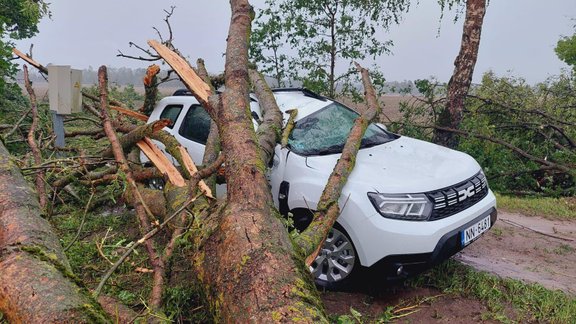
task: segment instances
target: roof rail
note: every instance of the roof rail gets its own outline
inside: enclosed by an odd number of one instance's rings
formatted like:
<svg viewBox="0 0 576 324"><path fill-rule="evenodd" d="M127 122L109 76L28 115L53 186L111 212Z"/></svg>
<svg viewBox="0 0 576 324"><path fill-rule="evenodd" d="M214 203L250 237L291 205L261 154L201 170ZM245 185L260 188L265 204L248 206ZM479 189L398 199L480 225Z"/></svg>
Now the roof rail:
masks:
<svg viewBox="0 0 576 324"><path fill-rule="evenodd" d="M288 88L274 88L270 90L273 92L302 92L305 96L314 98L323 101L327 101L328 99L327 98L308 89L304 88L290 87L286 87Z"/></svg>
<svg viewBox="0 0 576 324"><path fill-rule="evenodd" d="M176 90L173 94L173 96L192 96L192 94L189 90L184 88L185 89L180 89Z"/></svg>
<svg viewBox="0 0 576 324"><path fill-rule="evenodd" d="M184 89L179 89L175 91L172 95L173 96L191 96L193 95L188 89L182 88ZM250 96L250 101L254 102L258 101ZM216 93L221 93L221 91L217 90Z"/></svg>

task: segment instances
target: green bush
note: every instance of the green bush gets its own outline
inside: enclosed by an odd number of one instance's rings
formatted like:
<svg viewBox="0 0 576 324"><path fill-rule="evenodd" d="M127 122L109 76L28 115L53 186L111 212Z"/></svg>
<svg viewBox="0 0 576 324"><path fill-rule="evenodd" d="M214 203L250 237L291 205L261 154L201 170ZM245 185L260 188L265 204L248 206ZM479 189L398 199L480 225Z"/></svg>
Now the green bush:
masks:
<svg viewBox="0 0 576 324"><path fill-rule="evenodd" d="M534 86L529 85L522 78L508 77L498 77L491 73L486 73L481 84L471 89L464 111L464 118L460 127L469 136L460 136L458 149L472 155L483 167L490 181L492 187L498 191L519 194L535 194L551 196L570 196L576 194L576 173L573 166L576 161L576 76L561 75ZM428 140L432 140L433 128L437 120L436 116L442 107L445 88L433 82L419 79L415 83L424 97L401 105L402 119L390 128L406 135ZM564 171L548 166L537 160L550 162L573 170Z"/></svg>

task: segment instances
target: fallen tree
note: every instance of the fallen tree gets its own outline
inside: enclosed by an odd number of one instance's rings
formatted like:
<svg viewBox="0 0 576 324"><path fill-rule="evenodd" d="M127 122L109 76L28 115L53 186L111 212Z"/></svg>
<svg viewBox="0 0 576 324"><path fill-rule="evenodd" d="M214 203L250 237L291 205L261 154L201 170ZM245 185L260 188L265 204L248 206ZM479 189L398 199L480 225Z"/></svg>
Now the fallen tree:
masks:
<svg viewBox="0 0 576 324"><path fill-rule="evenodd" d="M100 69L100 98L93 98L99 101L104 130L113 146L102 155L115 158L117 167L105 167L100 164L103 170L85 172L86 175L112 178L119 169L122 174L114 179L126 179L126 197L135 208L143 236L138 242L146 247L153 270L154 282L148 303L154 311L161 311L162 286L165 279L166 257L171 251L175 237L182 233L175 230L164 233L170 242L162 248L154 235L163 231L168 221L188 218L192 223L190 234L194 247L191 262L216 321L251 321L258 322L283 321L326 322L327 318L307 266L304 261L308 254L311 260L338 216L338 198L350 172L364 132L377 111L373 90L367 79L366 71L362 70L371 108L356 121L342 156L325 191L329 193L324 204L330 208L320 210L312 228L305 235L312 234L312 241L305 236L292 241L274 205L265 173L275 146L282 140L282 116L267 85L257 73L248 69L248 39L252 10L247 0L233 0L226 59L225 90L217 95L205 76L201 77L178 53L158 42L150 41L150 45L174 70L209 113L216 125L223 154L208 153L213 157L204 160L215 162L196 172L192 163L172 138L156 128L165 125L160 122L146 126L129 127L130 133L116 139L113 125L108 116L109 101L106 93L105 68ZM163 142L182 167L180 171L166 171L166 162L150 159L169 181L164 190L164 194L150 193L165 206L164 216L172 215L160 223L150 208L146 208L146 192L136 183L133 169L126 156L136 144L151 155L163 156L145 136L152 137ZM215 171L222 162L226 165L225 174L228 187L226 201L218 203L212 200L198 199L196 184ZM249 78L254 85L264 115L259 129L255 133L248 109ZM293 110L287 126L288 132L297 112ZM209 186L200 185L200 190L209 197ZM102 280L95 294L100 292L106 281L106 275ZM194 206L185 208L193 199Z"/></svg>
<svg viewBox="0 0 576 324"><path fill-rule="evenodd" d="M0 310L9 321L15 323L50 322L107 322L108 318L100 306L90 295L88 291L72 273L59 241L48 222L40 216L41 210L36 196L24 179L2 143L0 144Z"/></svg>

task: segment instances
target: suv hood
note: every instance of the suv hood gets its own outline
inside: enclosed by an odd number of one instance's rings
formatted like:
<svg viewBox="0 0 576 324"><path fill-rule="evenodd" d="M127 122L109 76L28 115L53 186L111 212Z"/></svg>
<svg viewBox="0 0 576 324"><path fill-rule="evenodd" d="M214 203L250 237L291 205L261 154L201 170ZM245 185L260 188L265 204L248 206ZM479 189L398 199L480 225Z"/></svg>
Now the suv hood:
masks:
<svg viewBox="0 0 576 324"><path fill-rule="evenodd" d="M403 136L395 140L378 146L361 149L358 153L354 170L348 180L350 184L361 185L368 191L374 191L390 193L415 193L431 191L447 187L469 178L480 170L479 164L467 154L424 141ZM330 174L336 161L340 158L340 154L320 156L311 156L306 158L306 166Z"/></svg>

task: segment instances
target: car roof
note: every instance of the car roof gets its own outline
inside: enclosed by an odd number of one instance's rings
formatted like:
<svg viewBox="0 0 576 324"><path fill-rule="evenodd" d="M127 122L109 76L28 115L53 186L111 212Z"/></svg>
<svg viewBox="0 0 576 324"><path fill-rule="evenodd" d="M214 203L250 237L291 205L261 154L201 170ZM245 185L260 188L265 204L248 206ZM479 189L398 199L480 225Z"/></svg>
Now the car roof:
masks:
<svg viewBox="0 0 576 324"><path fill-rule="evenodd" d="M288 113L285 112L293 109L298 109L298 113L295 119L296 121L305 117L332 103L333 101L329 99L304 88L274 88L272 91L276 99L276 101L280 109L284 114L284 122L287 122ZM171 97L167 97L163 99L172 103L198 103L196 100L187 89L179 89ZM252 92L250 95L251 102L251 109L261 116L261 112L258 106L253 104L258 101Z"/></svg>
<svg viewBox="0 0 576 324"><path fill-rule="evenodd" d="M326 98L311 92L303 91L295 91L291 89L286 90L284 89L274 89L273 92L280 110L285 113L289 110L298 109L298 113L296 119L296 121L307 116L332 103L332 101Z"/></svg>

